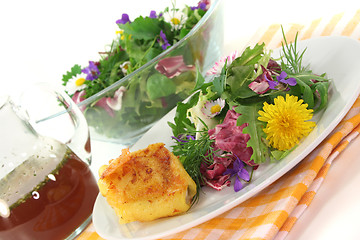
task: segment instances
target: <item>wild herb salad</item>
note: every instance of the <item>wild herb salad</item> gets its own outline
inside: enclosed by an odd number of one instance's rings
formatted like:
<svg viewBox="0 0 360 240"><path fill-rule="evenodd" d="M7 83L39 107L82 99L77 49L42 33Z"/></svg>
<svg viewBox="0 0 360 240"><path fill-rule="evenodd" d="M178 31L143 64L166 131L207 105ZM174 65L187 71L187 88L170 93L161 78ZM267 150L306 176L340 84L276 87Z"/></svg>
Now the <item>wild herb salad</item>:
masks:
<svg viewBox="0 0 360 240"><path fill-rule="evenodd" d="M132 73L178 42L187 35L190 31L206 13L210 6L210 1L202 0L194 6L185 6L181 9L174 5L167 7L162 12L150 11L148 16L140 16L132 20L131 16L124 14L116 22L119 28L117 35L110 45L108 50L99 53L99 60L90 60L87 66L75 65L63 76L62 81L67 93L71 96L75 103L79 103L97 94L106 88L113 85L121 79ZM175 106L177 102L187 98L195 83L196 68L195 64L202 55L201 49L194 49L184 46L172 52L170 56L166 57L135 75L116 89L107 92L89 105L82 107L89 125L99 130L100 133L112 138L130 138L131 134L148 125L161 117ZM202 44L206 45L205 39Z"/></svg>
<svg viewBox="0 0 360 240"><path fill-rule="evenodd" d="M198 185L198 191L202 185L207 185L218 190L230 185L231 177L235 176L234 183L234 190L238 191L243 187L243 183L251 180L252 173L259 165L269 161L279 161L295 148L301 139L309 134L316 125L312 120L313 114L327 106L328 98L329 81L324 74L320 75L314 74L307 66L303 66L302 59L306 49L300 53L297 48L297 35L293 44L288 44L284 36L280 59L273 59L271 55L272 51L267 51L264 44L256 44L253 48L249 47L245 49L241 55L236 52L216 63L214 67L207 73L212 76L212 80L207 83L199 73L193 96L187 102L178 104L173 124L168 122L172 130L175 144L173 148L175 155L179 156L186 170Z"/></svg>

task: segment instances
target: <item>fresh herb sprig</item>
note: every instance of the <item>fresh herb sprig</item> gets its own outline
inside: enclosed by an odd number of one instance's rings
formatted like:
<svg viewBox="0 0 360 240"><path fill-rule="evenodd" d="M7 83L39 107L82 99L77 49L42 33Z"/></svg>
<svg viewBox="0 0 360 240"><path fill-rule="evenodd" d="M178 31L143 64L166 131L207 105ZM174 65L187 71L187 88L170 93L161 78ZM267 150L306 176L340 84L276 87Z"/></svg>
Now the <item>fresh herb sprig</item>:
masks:
<svg viewBox="0 0 360 240"><path fill-rule="evenodd" d="M298 33L296 34L295 39L293 43L289 43L287 42L283 28L282 27L282 31L284 42L282 42L281 69L287 73L288 77L295 78L297 83L298 84L290 89L290 93L299 97L303 99L305 103L307 103L309 108L310 108L317 112L323 109L327 106L328 98L328 90L330 82L326 75L326 74L319 75L313 74L313 73L308 66L303 66L303 57L307 49L306 47L302 52L298 51L297 45L298 39Z"/></svg>
<svg viewBox="0 0 360 240"><path fill-rule="evenodd" d="M176 140L172 150L175 155L178 156L185 169L191 178L193 179L197 186L197 192L193 200L193 204L198 201L201 188L204 184L203 177L200 168L202 163L209 165L213 163L213 158L216 151L214 150L213 146L214 140L210 139L207 134L207 129L200 131L200 138L196 139L192 137L187 138L182 141ZM189 132L188 134L183 136L195 136L196 132Z"/></svg>
<svg viewBox="0 0 360 240"><path fill-rule="evenodd" d="M305 67L302 65L302 61L304 53L305 53L307 48L306 48L301 52L298 51L297 47L298 37L298 33L296 33L295 37L294 42L293 44L289 44L285 36L284 30L282 27L282 33L284 37L284 41L280 44L282 44L282 50L283 58L281 58L281 63L282 69L286 69L291 70L294 74L299 73L305 71Z"/></svg>

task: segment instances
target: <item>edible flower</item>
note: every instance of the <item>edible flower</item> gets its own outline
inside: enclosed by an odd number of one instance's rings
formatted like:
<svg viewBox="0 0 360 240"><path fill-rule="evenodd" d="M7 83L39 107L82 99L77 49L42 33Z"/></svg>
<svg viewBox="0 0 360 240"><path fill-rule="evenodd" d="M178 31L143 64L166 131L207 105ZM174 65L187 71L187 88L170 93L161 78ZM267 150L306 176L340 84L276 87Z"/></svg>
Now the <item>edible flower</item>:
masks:
<svg viewBox="0 0 360 240"><path fill-rule="evenodd" d="M86 75L86 80L90 80L91 81L98 78L98 76L100 73L100 72L95 62L91 61L89 61L89 66L81 70L81 72L86 74L87 76Z"/></svg>
<svg viewBox="0 0 360 240"><path fill-rule="evenodd" d="M263 109L258 112L260 116L258 120L262 121L267 123L265 128L263 130L267 135L266 139L268 140L270 145L275 148L282 151L291 149L298 143L300 139L308 135L316 125L315 122L307 121L312 118L313 109L307 109L308 104L304 104L302 99L298 100L298 97L292 95L286 94L286 98L279 96L274 99L274 104L263 103Z"/></svg>
<svg viewBox="0 0 360 240"><path fill-rule="evenodd" d="M234 186L234 191L236 192L240 191L243 187L241 180L248 181L250 180L250 176L248 171L245 169L245 165L237 156L236 159L233 163L233 167L232 168L228 168L223 174L224 175L228 175L229 173L231 177L235 175L236 176Z"/></svg>
<svg viewBox="0 0 360 240"><path fill-rule="evenodd" d="M195 137L192 135L186 135L182 134L182 135L177 136L179 137L172 136L171 138L176 140L177 141L182 143L189 142L191 140L195 140Z"/></svg>
<svg viewBox="0 0 360 240"><path fill-rule="evenodd" d="M239 55L238 51L233 51L229 56L223 57L217 62L214 65L206 74L207 75L220 75L221 71L225 64L225 61L228 67Z"/></svg>
<svg viewBox="0 0 360 240"><path fill-rule="evenodd" d="M153 11L150 11L149 17L152 18L157 18L157 16L156 11L152 10Z"/></svg>
<svg viewBox="0 0 360 240"><path fill-rule="evenodd" d="M164 20L167 22L169 22L172 28L172 32L174 30L180 30L184 25L186 23L187 17L183 12L177 9L173 9L170 13L169 11L168 14L164 14Z"/></svg>
<svg viewBox="0 0 360 240"><path fill-rule="evenodd" d="M197 6L194 7L190 7L191 10L201 9L205 11L208 10L208 9L210 5L210 1L208 0L202 0L200 1L199 1Z"/></svg>
<svg viewBox="0 0 360 240"><path fill-rule="evenodd" d="M160 39L159 37L158 41L164 51L165 49L166 51L167 47L171 46L168 42L168 41L164 32L161 29L160 34Z"/></svg>
<svg viewBox="0 0 360 240"><path fill-rule="evenodd" d="M129 18L128 14L124 13L123 15L122 13L122 18L117 20L116 23L117 24L122 24L131 23L131 22Z"/></svg>
<svg viewBox="0 0 360 240"><path fill-rule="evenodd" d="M287 84L291 86L295 86L297 83L296 79L294 78L290 78L286 79L287 75L287 73L283 71L282 71L279 76L276 77L277 81L282 83Z"/></svg>
<svg viewBox="0 0 360 240"><path fill-rule="evenodd" d="M120 65L120 69L121 68L123 74L124 74L125 77L128 73L129 66L131 65L130 61L126 61L124 62Z"/></svg>
<svg viewBox="0 0 360 240"><path fill-rule="evenodd" d="M85 84L86 80L86 75L82 73L80 74L78 74L70 79L69 80L66 85L66 91L69 95L73 95L75 92L83 90L87 85Z"/></svg>
<svg viewBox="0 0 360 240"><path fill-rule="evenodd" d="M204 115L210 118L212 118L219 114L220 114L221 110L224 108L225 104L225 100L219 98L213 101L207 101L204 106L201 110Z"/></svg>

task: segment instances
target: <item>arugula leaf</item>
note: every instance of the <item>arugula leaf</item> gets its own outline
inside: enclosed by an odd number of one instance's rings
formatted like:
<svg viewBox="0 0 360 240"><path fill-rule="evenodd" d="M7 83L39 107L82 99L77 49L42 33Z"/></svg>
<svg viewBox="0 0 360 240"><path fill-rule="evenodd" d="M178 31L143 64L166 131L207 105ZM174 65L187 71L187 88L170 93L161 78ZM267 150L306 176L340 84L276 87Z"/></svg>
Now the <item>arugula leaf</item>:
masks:
<svg viewBox="0 0 360 240"><path fill-rule="evenodd" d="M234 60L227 70L228 72L227 83L229 86L230 95L236 96L240 98L244 98L251 97L257 95L257 94L249 89L248 85L256 78L257 74L255 71L255 66L264 56L264 50L265 44L260 44L262 45L257 44L252 48L248 47L245 49L241 56ZM263 64L267 64L269 57L267 54L266 56L267 62Z"/></svg>
<svg viewBox="0 0 360 240"><path fill-rule="evenodd" d="M227 84L229 85L231 94L235 96L242 97L241 92L242 92L244 88L248 88L248 84L253 80L253 76L255 75L255 70L254 66L248 65L250 66L245 66L239 65L241 66L234 66L229 68L228 71Z"/></svg>
<svg viewBox="0 0 360 240"><path fill-rule="evenodd" d="M319 95L318 99L320 102L316 108L315 107L314 112L317 112L323 109L327 106L328 100L328 94L329 82L317 82L311 87L315 90L314 91L318 93L318 95L316 93L315 96L318 96Z"/></svg>
<svg viewBox="0 0 360 240"><path fill-rule="evenodd" d="M260 44L262 45L256 44L252 49L250 46L246 48L243 52L241 56L234 60L230 66L230 67L236 65L252 65L258 63L259 60L261 59L262 55L264 52L265 43Z"/></svg>
<svg viewBox="0 0 360 240"><path fill-rule="evenodd" d="M313 74L311 70L305 70L298 73L289 73L288 76L296 79L298 87L297 88L301 90L297 97L303 98L305 103L307 103L309 108L314 109L315 112L320 110L324 108L327 104L328 94L329 80L325 78L325 75L321 76ZM320 100L320 105L316 105L316 101Z"/></svg>
<svg viewBox="0 0 360 240"><path fill-rule="evenodd" d="M297 81L297 83L300 87L302 95L304 102L308 104L308 108L311 108L311 110L314 106L314 97L313 92L310 86L308 85L300 79L295 77Z"/></svg>
<svg viewBox="0 0 360 240"><path fill-rule="evenodd" d="M234 109L235 111L241 114L237 120L237 125L240 126L245 123L249 125L243 129L243 133L251 135L248 141L247 146L253 148L253 153L250 160L253 160L257 164L264 163L269 156L268 147L265 143L266 135L263 129L265 124L257 119L259 115L258 112L262 107L262 102L257 102L259 103L248 105L240 105Z"/></svg>

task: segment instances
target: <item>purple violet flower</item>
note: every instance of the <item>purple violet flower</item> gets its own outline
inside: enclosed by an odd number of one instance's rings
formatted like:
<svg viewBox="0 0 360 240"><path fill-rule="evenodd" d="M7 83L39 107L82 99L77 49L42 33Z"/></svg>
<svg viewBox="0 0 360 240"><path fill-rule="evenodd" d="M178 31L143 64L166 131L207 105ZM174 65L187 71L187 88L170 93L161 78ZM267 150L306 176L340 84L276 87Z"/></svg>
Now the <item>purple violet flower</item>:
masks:
<svg viewBox="0 0 360 240"><path fill-rule="evenodd" d="M201 9L205 11L207 10L209 5L210 5L210 1L208 0L201 0L198 4L197 6L191 7L189 8L194 11L194 10L199 9Z"/></svg>
<svg viewBox="0 0 360 240"><path fill-rule="evenodd" d="M298 83L297 82L295 78L291 78L285 79L287 77L287 73L283 71L282 71L279 76L276 77L278 81L279 82L290 85L290 86L294 86Z"/></svg>
<svg viewBox="0 0 360 240"><path fill-rule="evenodd" d="M170 138L174 139L179 142L189 142L191 140L195 140L195 137L191 135L181 135L177 137L173 136Z"/></svg>
<svg viewBox="0 0 360 240"><path fill-rule="evenodd" d="M161 29L160 34L160 39L158 39L158 41L161 45L162 49L165 50L167 49L167 47L171 46L168 42L168 41L164 32Z"/></svg>
<svg viewBox="0 0 360 240"><path fill-rule="evenodd" d="M86 80L90 80L91 81L98 78L98 76L100 73L100 72L97 66L93 61L89 61L89 66L81 70L82 73L87 74Z"/></svg>
<svg viewBox="0 0 360 240"><path fill-rule="evenodd" d="M117 20L116 23L117 24L125 24L129 22L130 24L131 22L129 18L128 14L124 14L126 13L122 14L122 18Z"/></svg>
<svg viewBox="0 0 360 240"><path fill-rule="evenodd" d="M202 2L200 3L199 4L199 8L205 11L206 11L207 5L206 3Z"/></svg>
<svg viewBox="0 0 360 240"><path fill-rule="evenodd" d="M277 88L276 87L279 83L275 81L271 80L269 80L267 79L269 86L270 89L272 89L276 90Z"/></svg>
<svg viewBox="0 0 360 240"><path fill-rule="evenodd" d="M149 17L152 18L157 18L158 17L156 13L156 11L152 10L150 13Z"/></svg>
<svg viewBox="0 0 360 240"><path fill-rule="evenodd" d="M230 174L232 178L232 176L236 175L236 177L234 185L234 191L237 192L241 190L243 186L241 182L241 180L249 181L250 180L250 176L248 171L244 168L244 164L237 156L236 159L233 164L233 168L231 169L228 168L223 174L224 175Z"/></svg>

